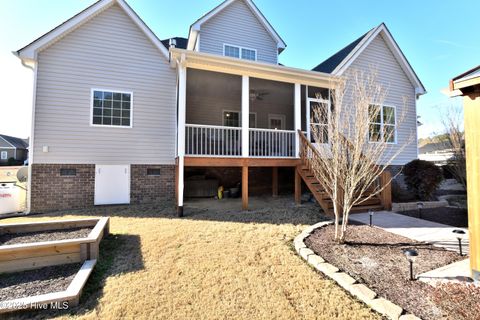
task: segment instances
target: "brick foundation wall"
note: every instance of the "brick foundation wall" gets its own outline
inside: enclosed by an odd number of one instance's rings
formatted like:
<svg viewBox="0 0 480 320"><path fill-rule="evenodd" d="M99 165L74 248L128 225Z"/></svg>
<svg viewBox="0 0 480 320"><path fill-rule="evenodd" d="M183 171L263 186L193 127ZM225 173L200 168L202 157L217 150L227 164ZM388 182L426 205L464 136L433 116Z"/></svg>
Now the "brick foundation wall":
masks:
<svg viewBox="0 0 480 320"><path fill-rule="evenodd" d="M145 204L168 200L175 200L175 165L131 165L131 204ZM149 169L160 169L160 175L148 175L147 173Z"/></svg>
<svg viewBox="0 0 480 320"><path fill-rule="evenodd" d="M75 164L33 164L32 169L31 212L39 212L91 207L94 205L95 175L95 165ZM130 190L131 204L144 204L167 200L174 200L175 194L175 165L131 165L131 181ZM76 170L75 175L67 176L61 176L60 171L65 170ZM160 169L160 175L147 175L147 169Z"/></svg>
<svg viewBox="0 0 480 320"><path fill-rule="evenodd" d="M94 201L95 165L36 164L32 164L31 189L31 212L37 212L77 208L83 208L93 206ZM60 176L61 169L76 169L76 176Z"/></svg>

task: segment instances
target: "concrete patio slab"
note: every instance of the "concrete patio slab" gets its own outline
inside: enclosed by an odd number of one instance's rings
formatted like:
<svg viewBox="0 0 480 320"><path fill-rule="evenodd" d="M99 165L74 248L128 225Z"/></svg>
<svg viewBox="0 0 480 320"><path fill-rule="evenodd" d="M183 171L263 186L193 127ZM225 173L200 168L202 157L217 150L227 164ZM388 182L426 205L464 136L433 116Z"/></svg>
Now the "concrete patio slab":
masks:
<svg viewBox="0 0 480 320"><path fill-rule="evenodd" d="M463 254L469 253L468 229L464 228L459 228L417 218L407 216L392 212L384 211L374 212L373 221L373 225L389 232L403 236L416 241L427 242L439 247L442 247L446 249L459 252L458 241L452 231L456 229L463 229L466 233L462 240L462 250ZM350 215L350 220L360 222L365 224L369 224L369 213L360 213Z"/></svg>

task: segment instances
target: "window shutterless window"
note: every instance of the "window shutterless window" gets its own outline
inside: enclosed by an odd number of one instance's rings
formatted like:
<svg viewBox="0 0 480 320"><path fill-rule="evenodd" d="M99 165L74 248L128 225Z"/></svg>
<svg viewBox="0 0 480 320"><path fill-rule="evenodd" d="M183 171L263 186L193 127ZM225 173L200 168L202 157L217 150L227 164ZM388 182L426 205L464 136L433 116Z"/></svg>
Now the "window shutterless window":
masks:
<svg viewBox="0 0 480 320"><path fill-rule="evenodd" d="M256 61L257 59L257 51L254 49L247 48L236 46L224 44L224 56L239 58L247 60Z"/></svg>
<svg viewBox="0 0 480 320"><path fill-rule="evenodd" d="M384 141L388 143L396 143L396 108L392 106L369 105L369 142L375 142Z"/></svg>
<svg viewBox="0 0 480 320"><path fill-rule="evenodd" d="M256 61L256 51L252 49L242 48L241 51L241 58L244 59L249 60Z"/></svg>
<svg viewBox="0 0 480 320"><path fill-rule="evenodd" d="M131 127L132 127L132 109L133 95L131 92L111 91L92 89L92 120L91 124L95 126Z"/></svg>
<svg viewBox="0 0 480 320"><path fill-rule="evenodd" d="M8 156L8 152L6 151L2 151L1 154L1 160L7 160Z"/></svg>
<svg viewBox="0 0 480 320"><path fill-rule="evenodd" d="M238 47L227 45L225 45L224 48L224 56L239 58L240 56L240 48Z"/></svg>
<svg viewBox="0 0 480 320"><path fill-rule="evenodd" d="M241 125L241 112L237 111L223 111L223 126L234 127L240 127ZM249 127L252 128L256 128L256 113L250 113L249 116Z"/></svg>
<svg viewBox="0 0 480 320"><path fill-rule="evenodd" d="M320 141L311 141L318 143L328 143L329 140L328 135L329 124L328 122L330 110L330 104L328 100L314 99L309 99L310 109L310 125L311 137L315 138Z"/></svg>

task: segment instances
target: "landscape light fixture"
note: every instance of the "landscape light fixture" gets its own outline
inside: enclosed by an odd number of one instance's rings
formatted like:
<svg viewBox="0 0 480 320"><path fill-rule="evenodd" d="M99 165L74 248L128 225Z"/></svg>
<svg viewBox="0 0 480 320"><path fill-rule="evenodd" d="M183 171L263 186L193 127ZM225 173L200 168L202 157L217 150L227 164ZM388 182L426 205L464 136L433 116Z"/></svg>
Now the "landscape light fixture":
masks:
<svg viewBox="0 0 480 320"><path fill-rule="evenodd" d="M410 279L411 281L415 280L413 273L413 263L418 255L417 251L413 249L407 249L403 251L409 263L410 271Z"/></svg>
<svg viewBox="0 0 480 320"><path fill-rule="evenodd" d="M369 226L372 227L373 225L373 219L374 211L371 209L370 208L368 212L369 214Z"/></svg>
<svg viewBox="0 0 480 320"><path fill-rule="evenodd" d="M418 216L421 220L422 216L422 210L424 206L424 203L422 202L418 202L417 205L418 212Z"/></svg>
<svg viewBox="0 0 480 320"><path fill-rule="evenodd" d="M459 248L460 256L463 256L462 247L462 239L466 233L465 232L464 230L460 229L456 229L452 231L455 234L459 244Z"/></svg>

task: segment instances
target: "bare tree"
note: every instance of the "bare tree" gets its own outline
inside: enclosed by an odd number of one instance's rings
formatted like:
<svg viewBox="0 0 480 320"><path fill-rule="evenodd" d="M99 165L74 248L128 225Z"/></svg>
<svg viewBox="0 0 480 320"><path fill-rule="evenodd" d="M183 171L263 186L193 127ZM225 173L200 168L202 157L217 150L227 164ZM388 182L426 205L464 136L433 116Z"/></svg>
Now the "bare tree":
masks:
<svg viewBox="0 0 480 320"><path fill-rule="evenodd" d="M333 208L335 219L335 239L342 244L345 240L350 212L353 207L379 195L387 185L378 183L379 178L385 170L407 145L413 141L416 132L412 130L411 137L396 144L394 149L390 143L396 140L396 131L401 125L405 116L407 108L398 106L397 111L402 110L401 114L395 115L395 108L383 107L387 92L377 81L377 75L376 71L363 72L355 71L344 79L336 79L335 89L329 92L329 97L316 97L329 100L332 104L326 103L314 109L311 130L315 143L310 150L303 150L304 156L308 157L313 173L333 202Z"/></svg>
<svg viewBox="0 0 480 320"><path fill-rule="evenodd" d="M448 162L448 169L456 180L466 189L466 161L465 146L463 124L463 113L461 107L457 106L451 106L446 113L442 113L442 120L445 135L437 136L438 142L443 145L445 149L451 149L453 156Z"/></svg>

